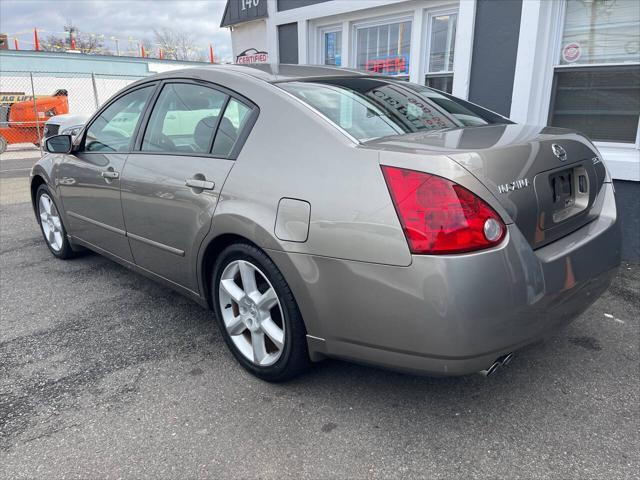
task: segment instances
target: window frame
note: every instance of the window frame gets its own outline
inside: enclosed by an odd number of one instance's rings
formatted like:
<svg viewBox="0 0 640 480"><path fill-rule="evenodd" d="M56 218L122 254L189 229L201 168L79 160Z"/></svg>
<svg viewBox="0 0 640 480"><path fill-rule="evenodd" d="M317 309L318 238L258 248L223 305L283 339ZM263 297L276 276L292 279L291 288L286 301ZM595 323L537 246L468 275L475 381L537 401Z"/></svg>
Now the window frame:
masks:
<svg viewBox="0 0 640 480"><path fill-rule="evenodd" d="M325 35L329 33L341 33L341 42L340 46L341 52L341 63L339 67L344 67L343 60L344 56L342 50L342 36L344 35L343 28L342 24L334 24L318 27L318 34L319 36L318 41L319 49L318 56L319 60L318 64L325 66L335 66L333 65L329 65L324 63L325 59Z"/></svg>
<svg viewBox="0 0 640 480"><path fill-rule="evenodd" d="M455 61L455 44L459 26L458 24L460 7L459 3L440 8L430 9L426 11L423 28L424 36L424 41L425 51L423 59L423 67L420 73L421 84L427 86L426 81L428 76L434 78L451 76L453 85L453 79L455 75L455 69L436 72L430 71L431 43L431 39L433 18L444 15L456 15L456 33L452 38L454 46L454 63Z"/></svg>
<svg viewBox="0 0 640 480"><path fill-rule="evenodd" d="M566 0L561 0L559 7L559 13L557 26L553 40L555 46L551 49L553 54L551 68L551 86L549 98L549 102L546 121L548 126L553 116L553 110L555 105L556 85L557 81L556 72L567 69L573 70L577 70L585 68L601 68L621 66L640 66L640 62L591 63L577 64L561 64L560 62L566 17L568 4ZM604 141L591 139L598 148L609 149L620 149L627 150L631 149L640 150L640 115L639 115L635 141L629 142Z"/></svg>
<svg viewBox="0 0 640 480"><path fill-rule="evenodd" d="M151 115L160 98L165 87L169 85L194 85L203 86L198 82L172 81L167 82L163 82L159 89L155 92L152 101L153 105L148 112L148 116L145 116L145 124L144 129L141 129L140 136L140 142L135 144L135 148L136 153L169 154L174 154L184 156L213 156L211 153L201 152L160 151L156 150L143 150L142 148L147 130L150 126ZM225 95L225 99L220 109L220 113L216 121L213 131L214 133L209 143L208 152L211 152L220 122L223 115L229 102L232 97L227 93L217 89L206 86L204 87L219 92Z"/></svg>
<svg viewBox="0 0 640 480"><path fill-rule="evenodd" d="M415 27L414 14L413 10L403 13L360 20L352 22L351 27L350 54L349 56L351 68L358 69L357 58L358 34L358 30L373 27L388 26L392 24L408 22L411 26L412 36ZM409 79L411 74L411 64L413 63L411 47L411 35L409 41L409 58L408 73L401 75L388 75L394 78L403 79ZM371 74L375 74L375 72L368 72Z"/></svg>
<svg viewBox="0 0 640 480"><path fill-rule="evenodd" d="M168 155L182 157L197 157L236 160L256 122L259 115L259 107L252 101L240 94L221 85L211 82L197 79L178 77L172 77L160 81L151 99L142 119L142 122L138 131L133 150L129 153L135 153L138 155ZM211 141L211 145L208 153L190 152L178 152L146 151L142 150L142 144L145 132L148 127L151 114L165 85L169 84L188 84L200 86L224 93L228 97L225 101L224 108L221 108L219 119L216 125L215 131ZM231 98L247 106L251 111L244 128L240 133L228 155L222 156L211 153L219 125L222 117Z"/></svg>

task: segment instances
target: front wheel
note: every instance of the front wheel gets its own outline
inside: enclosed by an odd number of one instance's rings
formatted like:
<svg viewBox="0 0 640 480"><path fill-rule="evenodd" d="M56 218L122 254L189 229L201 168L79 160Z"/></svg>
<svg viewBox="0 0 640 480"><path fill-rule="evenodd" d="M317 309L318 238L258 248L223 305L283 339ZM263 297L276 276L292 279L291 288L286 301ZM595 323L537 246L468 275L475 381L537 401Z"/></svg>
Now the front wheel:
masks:
<svg viewBox="0 0 640 480"><path fill-rule="evenodd" d="M36 195L37 218L44 238L48 247L52 254L58 258L63 259L71 258L75 255L67 238L67 234L65 229L58 209L48 188L44 184L39 186Z"/></svg>
<svg viewBox="0 0 640 480"><path fill-rule="evenodd" d="M212 296L217 320L226 343L242 366L256 376L264 380L275 382L288 380L300 374L309 365L309 360L306 342L306 332L303 321L292 293L282 274L266 254L254 246L242 243L229 246L219 256L213 269Z"/></svg>

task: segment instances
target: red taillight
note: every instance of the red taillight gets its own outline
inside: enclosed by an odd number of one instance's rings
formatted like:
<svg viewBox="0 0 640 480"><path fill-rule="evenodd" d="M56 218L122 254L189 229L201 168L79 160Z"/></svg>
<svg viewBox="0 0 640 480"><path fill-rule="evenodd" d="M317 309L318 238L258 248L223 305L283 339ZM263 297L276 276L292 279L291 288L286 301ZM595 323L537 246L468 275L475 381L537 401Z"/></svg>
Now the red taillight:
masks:
<svg viewBox="0 0 640 480"><path fill-rule="evenodd" d="M444 178L416 171L393 167L383 166L382 170L412 253L419 254L438 254L470 252L495 246L502 241L506 233L506 227L495 211L481 199L465 188Z"/></svg>

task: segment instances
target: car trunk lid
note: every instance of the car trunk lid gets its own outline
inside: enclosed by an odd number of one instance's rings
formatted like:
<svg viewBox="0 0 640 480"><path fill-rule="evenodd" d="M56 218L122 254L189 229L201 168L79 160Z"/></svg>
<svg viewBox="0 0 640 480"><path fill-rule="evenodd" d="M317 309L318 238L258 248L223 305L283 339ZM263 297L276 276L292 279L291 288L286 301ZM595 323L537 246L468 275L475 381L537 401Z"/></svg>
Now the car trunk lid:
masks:
<svg viewBox="0 0 640 480"><path fill-rule="evenodd" d="M461 128L426 133L416 133L383 138L366 142L367 147L385 150L411 151L418 154L430 154L445 155L467 170L490 191L534 248L539 248L572 232L594 219L597 214L593 208L606 175L606 170L592 144L580 134L562 129L511 124Z"/></svg>

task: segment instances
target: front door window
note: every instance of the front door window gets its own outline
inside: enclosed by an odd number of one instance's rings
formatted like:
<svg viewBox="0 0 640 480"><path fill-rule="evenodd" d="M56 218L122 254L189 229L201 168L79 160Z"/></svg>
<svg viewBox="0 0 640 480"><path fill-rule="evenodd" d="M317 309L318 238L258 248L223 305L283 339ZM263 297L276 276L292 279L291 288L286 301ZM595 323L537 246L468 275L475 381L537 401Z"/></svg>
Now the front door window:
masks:
<svg viewBox="0 0 640 480"><path fill-rule="evenodd" d="M148 86L136 90L119 98L103 111L89 126L85 139L85 150L91 152L97 151L102 152L121 152L130 150L130 145L135 128L146 103L155 86Z"/></svg>

